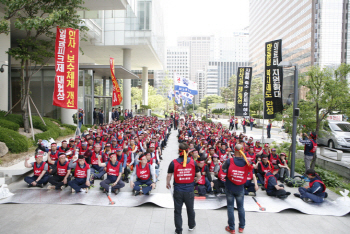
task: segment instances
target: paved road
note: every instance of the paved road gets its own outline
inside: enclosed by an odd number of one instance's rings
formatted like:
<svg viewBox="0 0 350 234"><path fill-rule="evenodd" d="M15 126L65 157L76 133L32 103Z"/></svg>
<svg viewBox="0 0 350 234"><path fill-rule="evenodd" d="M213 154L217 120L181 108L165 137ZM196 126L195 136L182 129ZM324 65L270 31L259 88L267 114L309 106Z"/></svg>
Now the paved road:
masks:
<svg viewBox="0 0 350 234"><path fill-rule="evenodd" d="M131 208L121 207L106 207L75 205L26 204L5 204L0 206L0 233L75 233L114 233L121 234L123 233L134 234L150 233L148 234L174 233L174 222L173 209L160 208L154 205L145 205L138 207ZM350 215L343 217L309 215L305 215L295 211L290 210L279 213L265 213L247 212L245 233L301 233L349 233L350 225L349 219ZM196 210L196 218L197 226L194 232L187 231L187 216L185 211L183 211L184 226L184 233L198 233L202 234L211 233L216 234L225 233L224 228L227 223L227 212L225 208L215 210ZM167 147L164 153L164 159L161 165L160 177L161 179L157 184L156 192L164 193L168 192L165 186L165 179L169 162L176 157L178 149L178 145L175 131L173 131ZM25 187L24 182L20 182L9 185L11 189ZM122 191L131 191L130 187L126 187ZM237 218L236 210L235 214Z"/></svg>

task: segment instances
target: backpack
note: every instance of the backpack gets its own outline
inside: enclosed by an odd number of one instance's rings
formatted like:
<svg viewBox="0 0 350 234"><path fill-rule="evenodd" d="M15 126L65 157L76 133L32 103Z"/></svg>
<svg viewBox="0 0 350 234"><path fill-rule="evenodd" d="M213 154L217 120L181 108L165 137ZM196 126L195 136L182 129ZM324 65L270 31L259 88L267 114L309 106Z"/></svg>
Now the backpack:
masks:
<svg viewBox="0 0 350 234"><path fill-rule="evenodd" d="M300 176L294 176L294 178L289 178L291 177L286 178L284 182L285 182L288 187L300 187L304 186L305 182L305 180Z"/></svg>
<svg viewBox="0 0 350 234"><path fill-rule="evenodd" d="M311 140L311 141L313 145L312 150L311 148L310 153L315 153L317 149L317 143L313 140Z"/></svg>

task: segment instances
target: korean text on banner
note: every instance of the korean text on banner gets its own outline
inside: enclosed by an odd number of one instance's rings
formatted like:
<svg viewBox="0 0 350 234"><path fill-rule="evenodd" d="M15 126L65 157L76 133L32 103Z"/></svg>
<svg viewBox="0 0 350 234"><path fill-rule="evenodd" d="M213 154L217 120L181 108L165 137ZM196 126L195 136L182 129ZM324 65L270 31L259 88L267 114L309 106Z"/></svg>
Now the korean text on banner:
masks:
<svg viewBox="0 0 350 234"><path fill-rule="evenodd" d="M264 98L264 119L272 119L275 117L275 113L281 112L283 109L282 91L283 85L283 68L277 66L282 60L282 39L273 41L265 43L265 75Z"/></svg>
<svg viewBox="0 0 350 234"><path fill-rule="evenodd" d="M250 89L251 85L252 69L251 67L238 67L237 78L236 95L236 99L235 116L249 116L250 112L249 113L250 103Z"/></svg>
<svg viewBox="0 0 350 234"><path fill-rule="evenodd" d="M112 104L112 106L115 106L120 105L121 101L122 103L122 98L119 85L116 79L115 75L114 62L114 58L110 58L110 64L111 74L113 86Z"/></svg>
<svg viewBox="0 0 350 234"><path fill-rule="evenodd" d="M79 30L75 30L71 28L63 29L57 28L55 51L55 69L56 73L55 78L53 100L53 105L69 109L78 109L78 85L79 63L78 57L79 55Z"/></svg>

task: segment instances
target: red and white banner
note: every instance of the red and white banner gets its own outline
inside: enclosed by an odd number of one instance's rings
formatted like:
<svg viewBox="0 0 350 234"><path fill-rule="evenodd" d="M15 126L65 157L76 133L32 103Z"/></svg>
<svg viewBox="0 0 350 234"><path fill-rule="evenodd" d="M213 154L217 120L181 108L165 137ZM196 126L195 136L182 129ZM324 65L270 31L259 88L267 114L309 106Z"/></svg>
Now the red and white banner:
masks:
<svg viewBox="0 0 350 234"><path fill-rule="evenodd" d="M114 62L114 58L110 58L110 64L111 74L113 86L112 102L112 106L115 106L120 105L120 104L122 101L123 100L121 95L120 88L115 76Z"/></svg>
<svg viewBox="0 0 350 234"><path fill-rule="evenodd" d="M55 51L55 70L56 72L53 99L53 105L69 109L78 109L78 96L79 62L78 58L79 54L79 30L75 30L71 28L63 29L57 28Z"/></svg>
<svg viewBox="0 0 350 234"><path fill-rule="evenodd" d="M329 115L327 118L327 120L342 121L342 115Z"/></svg>

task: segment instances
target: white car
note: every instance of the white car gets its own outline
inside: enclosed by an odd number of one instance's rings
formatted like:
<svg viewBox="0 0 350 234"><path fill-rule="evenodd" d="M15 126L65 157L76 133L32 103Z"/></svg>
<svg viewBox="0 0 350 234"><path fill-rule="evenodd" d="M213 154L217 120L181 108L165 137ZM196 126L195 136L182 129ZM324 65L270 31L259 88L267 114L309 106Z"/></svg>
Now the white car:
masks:
<svg viewBox="0 0 350 234"><path fill-rule="evenodd" d="M349 122L341 121L333 121L329 120L327 124L324 127L324 129L317 140L317 143L320 144L328 146L330 148L334 148L344 150L350 150L350 124Z"/></svg>

